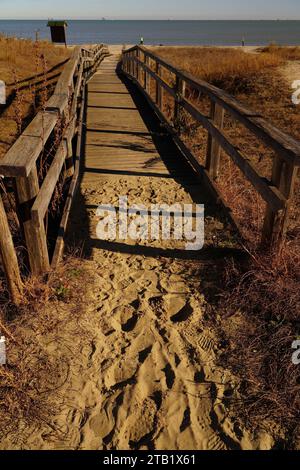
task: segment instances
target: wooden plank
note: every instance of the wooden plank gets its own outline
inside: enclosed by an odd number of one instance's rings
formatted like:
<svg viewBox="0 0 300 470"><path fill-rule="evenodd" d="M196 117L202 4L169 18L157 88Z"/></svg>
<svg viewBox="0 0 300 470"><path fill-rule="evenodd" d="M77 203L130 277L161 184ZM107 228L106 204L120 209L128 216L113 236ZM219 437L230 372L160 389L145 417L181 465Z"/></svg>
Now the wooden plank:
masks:
<svg viewBox="0 0 300 470"><path fill-rule="evenodd" d="M171 87L160 77L156 75L156 72L152 71L146 64L139 60L135 58L133 59L143 68L144 72L144 73L148 72L148 74L164 88L169 94L175 98L176 98L176 94L175 90Z"/></svg>
<svg viewBox="0 0 300 470"><path fill-rule="evenodd" d="M57 113L49 112L40 112L36 116L0 162L0 174L11 177L27 177L34 167L37 159L43 148L45 143L56 125L58 117Z"/></svg>
<svg viewBox="0 0 300 470"><path fill-rule="evenodd" d="M150 75L149 77L148 71L150 68L150 62L148 57L146 55L145 60L145 66L146 64L145 73L145 85L144 83L145 90L148 95L150 95ZM133 65L134 67L134 63L132 63Z"/></svg>
<svg viewBox="0 0 300 470"><path fill-rule="evenodd" d="M11 298L12 302L17 305L21 303L23 287L16 253L14 246L12 237L7 218L5 210L2 199L0 193L0 253L2 258L3 266L6 277L7 283Z"/></svg>
<svg viewBox="0 0 300 470"><path fill-rule="evenodd" d="M45 110L48 111L57 111L61 116L68 105L69 99L69 95L68 93L58 94L54 93L47 102L46 105Z"/></svg>
<svg viewBox="0 0 300 470"><path fill-rule="evenodd" d="M159 80L155 80L156 94L156 104L160 110L161 108L162 110L162 91L161 84L157 81ZM155 67L155 72L158 77L160 77L161 73L161 68L159 63L157 61Z"/></svg>
<svg viewBox="0 0 300 470"><path fill-rule="evenodd" d="M73 85L73 80L80 56L81 48L80 46L76 46L74 50L69 61L62 72L60 77L55 88L54 93L55 95L59 95L63 94L68 93L68 89Z"/></svg>
<svg viewBox="0 0 300 470"><path fill-rule="evenodd" d="M31 210L32 218L36 224L42 223L47 211L55 188L65 160L67 153L67 148L66 143L64 140L60 145L58 149L41 187L33 205Z"/></svg>
<svg viewBox="0 0 300 470"><path fill-rule="evenodd" d="M17 192L18 196L19 209L22 216L22 221L31 270L33 274L39 275L49 270L49 259L46 236L43 220L41 223L35 223L31 216L31 209L39 190L38 178L36 168L34 168L27 177L20 177L16 179Z"/></svg>

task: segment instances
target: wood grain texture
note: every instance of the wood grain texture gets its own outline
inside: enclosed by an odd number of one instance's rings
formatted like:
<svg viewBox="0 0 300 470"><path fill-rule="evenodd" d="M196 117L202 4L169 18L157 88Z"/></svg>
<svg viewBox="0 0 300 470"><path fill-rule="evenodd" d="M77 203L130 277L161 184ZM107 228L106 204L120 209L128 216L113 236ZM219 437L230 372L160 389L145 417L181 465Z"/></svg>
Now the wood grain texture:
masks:
<svg viewBox="0 0 300 470"><path fill-rule="evenodd" d="M9 291L10 292L11 300L17 305L21 302L22 290L23 287L16 253L5 210L2 199L0 194L0 253Z"/></svg>

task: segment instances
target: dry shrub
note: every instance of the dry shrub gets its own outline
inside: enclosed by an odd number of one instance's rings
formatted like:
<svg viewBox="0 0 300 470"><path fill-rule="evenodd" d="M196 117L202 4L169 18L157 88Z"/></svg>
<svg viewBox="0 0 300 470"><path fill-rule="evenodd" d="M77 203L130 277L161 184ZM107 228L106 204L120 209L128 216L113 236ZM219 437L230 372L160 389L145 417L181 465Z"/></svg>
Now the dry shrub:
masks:
<svg viewBox="0 0 300 470"><path fill-rule="evenodd" d="M55 46L46 41L40 41L36 42L29 40L25 40L5 37L0 35L0 79L5 81L7 88L7 104L6 108L0 107L0 159L4 155L36 112L41 108L47 99L48 93L53 88L55 81L48 82L48 70L60 64L62 65L69 56L69 51L64 48ZM41 82L37 86L31 81ZM57 72L61 71L60 67Z"/></svg>
<svg viewBox="0 0 300 470"><path fill-rule="evenodd" d="M260 49L260 52L274 55L282 59L287 60L300 60L300 47L296 46L291 47L285 46L279 46L275 44L271 44L268 46Z"/></svg>
<svg viewBox="0 0 300 470"><path fill-rule="evenodd" d="M232 214L239 227L241 234L249 246L255 247L259 247L262 237L262 231L264 218L266 210L266 204L259 194L239 169L228 156L222 153L222 162L220 176L217 180L216 184L219 189L224 201L227 206L231 208Z"/></svg>
<svg viewBox="0 0 300 470"><path fill-rule="evenodd" d="M0 333L6 335L7 345L7 365L0 367L0 443L10 434L10 441L15 433L15 445L19 448L26 444L19 441L22 437L26 441L27 431L31 432L32 426L39 426L46 423L56 436L61 434L61 430L56 428L52 422L54 415L58 413L63 400L59 395L61 388L68 379L70 365L78 353L75 343L73 349L64 333L67 328L71 337L83 338L86 333L80 322L84 320L84 301L87 290L89 272L87 267L83 268L81 260L70 256L56 271L50 272L46 280L32 277L25 284L26 294L22 305L18 308L1 299L0 314ZM53 337L56 353L47 347L47 341ZM44 343L43 338L48 338Z"/></svg>
<svg viewBox="0 0 300 470"><path fill-rule="evenodd" d="M55 65L68 57L69 53L64 47L58 47L47 41L40 41L36 42L31 40L13 38L0 35L0 70L1 78L8 83L12 82L11 70L15 68L20 76L20 79L24 79L35 74L38 67L39 69L39 60L37 63L37 55L42 55L47 58L50 67Z"/></svg>
<svg viewBox="0 0 300 470"><path fill-rule="evenodd" d="M230 346L222 357L222 362L232 369L242 380L240 390L242 400L235 412L239 409L244 420L254 427L261 425L273 430L278 437L285 434L285 446L294 447L300 415L300 368L292 364L292 343L300 333L299 311L300 307L300 258L297 241L285 245L278 255L254 253L244 265L228 262L224 277L225 287L222 293L218 311L221 312L220 334L224 335Z"/></svg>
<svg viewBox="0 0 300 470"><path fill-rule="evenodd" d="M243 50L231 48L189 47L191 48L175 47L161 47L154 49L154 52L174 65L181 70L185 70L193 75L211 83L231 93L248 92L252 89L252 80L258 72L264 69L277 66L281 64L282 60L278 55L270 53L258 54L245 54Z"/></svg>

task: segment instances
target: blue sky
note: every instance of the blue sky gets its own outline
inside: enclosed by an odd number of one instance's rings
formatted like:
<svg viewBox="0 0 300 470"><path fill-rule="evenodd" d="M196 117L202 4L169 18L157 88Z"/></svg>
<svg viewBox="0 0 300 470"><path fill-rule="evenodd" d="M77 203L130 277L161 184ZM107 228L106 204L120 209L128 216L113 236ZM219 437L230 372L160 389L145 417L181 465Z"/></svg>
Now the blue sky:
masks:
<svg viewBox="0 0 300 470"><path fill-rule="evenodd" d="M180 2L173 0L76 0L0 0L0 19L10 18L15 19L19 18L32 19L57 18L76 19L98 19L104 17L115 19L231 19L300 19L299 0L185 0Z"/></svg>

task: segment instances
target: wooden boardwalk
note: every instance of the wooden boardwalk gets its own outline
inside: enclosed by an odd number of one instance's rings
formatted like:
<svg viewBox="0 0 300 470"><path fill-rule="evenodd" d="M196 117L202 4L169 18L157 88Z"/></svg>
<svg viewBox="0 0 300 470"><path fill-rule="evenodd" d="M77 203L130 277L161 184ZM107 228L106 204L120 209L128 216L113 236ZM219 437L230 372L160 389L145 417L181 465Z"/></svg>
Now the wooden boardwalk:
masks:
<svg viewBox="0 0 300 470"><path fill-rule="evenodd" d="M136 100L126 85L118 75L116 70L120 57L117 53L106 58L88 84L85 154L84 171L82 185L87 186L93 185L100 178L112 175L127 176L160 176L164 177L181 176L190 172L184 164L185 170L179 162L180 158L178 151L162 128L155 129L151 128L151 115L141 116L141 106L138 110Z"/></svg>
<svg viewBox="0 0 300 470"><path fill-rule="evenodd" d="M197 203L205 205L207 214L216 215L216 208L197 176L174 142L171 134L164 128L144 97L117 69L121 51L106 57L87 85L87 95L86 114L84 122L84 140L81 163L80 188L75 198L71 215L71 221L67 236L69 246L84 246L85 257L96 259L100 256L106 256L109 251L132 253L156 257L161 254L173 257L195 257L195 252L191 255L174 241L167 246L163 246L159 241L135 244L132 240L114 243L97 239L96 230L97 220L97 206L104 204L118 205L118 197L127 195L129 204L146 204L148 208L153 204Z"/></svg>

